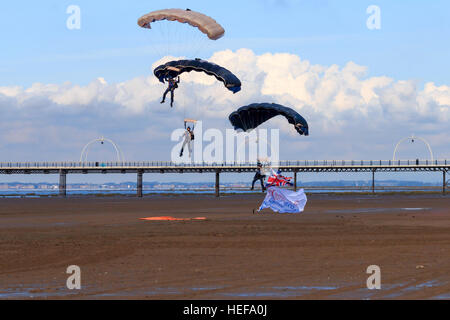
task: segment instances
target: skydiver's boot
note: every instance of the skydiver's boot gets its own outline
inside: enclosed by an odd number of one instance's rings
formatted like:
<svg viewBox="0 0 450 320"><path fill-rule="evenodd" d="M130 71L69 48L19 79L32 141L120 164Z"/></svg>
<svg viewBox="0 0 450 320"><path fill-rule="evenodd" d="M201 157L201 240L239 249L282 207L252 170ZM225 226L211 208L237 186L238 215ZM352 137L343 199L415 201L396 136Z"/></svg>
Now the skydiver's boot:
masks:
<svg viewBox="0 0 450 320"><path fill-rule="evenodd" d="M183 155L183 147L180 152L180 157L184 156Z"/></svg>

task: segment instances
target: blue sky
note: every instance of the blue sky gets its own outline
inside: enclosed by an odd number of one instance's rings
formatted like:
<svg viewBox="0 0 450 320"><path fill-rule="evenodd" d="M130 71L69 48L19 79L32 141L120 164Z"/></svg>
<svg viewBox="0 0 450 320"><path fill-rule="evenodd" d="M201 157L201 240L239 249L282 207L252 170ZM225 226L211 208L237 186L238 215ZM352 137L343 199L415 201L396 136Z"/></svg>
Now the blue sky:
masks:
<svg viewBox="0 0 450 320"><path fill-rule="evenodd" d="M76 160L82 147L89 141L103 135L116 141L125 151L129 160L168 160L168 139L174 122L181 123L186 113L186 88L193 89L195 116L206 114L208 104L217 102L217 107L223 114L202 119L208 127L229 128L225 114L241 105L266 99L291 105L308 119L313 134L307 139L300 140L287 132L281 134L281 139L299 147L280 150L282 159L309 159L390 158L396 141L413 133L428 139L432 143L437 158L450 157L448 145L450 132L444 121L449 118L450 80L448 74L450 43L449 1L367 1L297 0L193 1L49 1L18 1L3 2L0 14L0 35L3 43L0 52L0 147L1 161L58 160ZM164 89L156 83L148 84L152 76L151 66L162 57L151 45L151 31L139 28L136 21L140 16L154 10L171 7L192 9L213 16L226 30L225 36L201 50L202 57L228 62L242 78L244 85L242 92L234 96L223 95L215 100L210 97L217 87L207 87L201 79L176 93L179 105L173 111L159 105L160 94ZM78 5L81 10L81 30L69 30L66 26L68 5ZM381 30L369 30L366 26L368 5L378 5L381 10ZM244 57L259 67L261 62L273 60L276 65L287 68L286 77L277 73L276 67L255 70L260 76L251 77L252 67L242 63ZM427 157L427 150L423 147L403 146L403 157ZM324 70L331 70L333 65L337 65L336 75L325 80ZM290 90L279 89L276 82L286 83L295 78ZM320 92L327 89L334 92L328 100L320 100ZM361 106L359 89L363 98L377 96L375 100ZM304 85L306 98L302 97L296 86ZM103 88L97 78L105 79L109 86ZM290 69L304 69L302 74L290 73ZM254 92L247 88L260 81ZM102 152L93 150L92 156L102 156ZM141 92L147 90L151 92L150 99ZM123 98L123 86L130 98ZM369 97L364 88L368 85L371 89ZM51 93L55 91L62 94L56 98ZM343 126L335 133L330 128ZM342 108L343 100L351 109ZM231 49L232 53L216 54ZM112 149L105 153L113 157ZM251 51L238 51L244 47Z"/></svg>
<svg viewBox="0 0 450 320"><path fill-rule="evenodd" d="M0 33L4 49L0 53L0 85L20 85L27 86L34 82L57 83L68 81L84 84L97 77L101 76L111 81L121 81L146 73L153 57L145 53L139 54L139 48L147 45L146 31L137 27L136 21L142 14L164 7L187 7L204 12L216 18L226 29L226 36L217 47L234 49L250 46L256 53L273 52L289 52L298 54L314 63L323 64L344 64L350 60L368 67L372 75L388 75L397 79L416 79L420 81L433 81L438 84L449 83L447 70L450 47L448 39L450 24L448 17L450 5L449 1L416 1L412 0L380 1L300 1L251 0L241 1L100 1L18 1L3 2L0 14ZM82 17L82 30L67 30L66 25L66 8L72 4L80 5ZM366 7L375 3L381 8L382 30L367 30L366 25Z"/></svg>

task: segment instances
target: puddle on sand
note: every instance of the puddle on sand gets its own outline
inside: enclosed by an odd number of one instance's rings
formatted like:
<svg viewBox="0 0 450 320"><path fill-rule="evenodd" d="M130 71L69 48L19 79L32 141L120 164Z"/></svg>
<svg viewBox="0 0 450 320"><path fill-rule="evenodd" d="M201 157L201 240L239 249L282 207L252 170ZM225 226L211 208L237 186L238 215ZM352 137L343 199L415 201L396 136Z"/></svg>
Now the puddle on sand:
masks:
<svg viewBox="0 0 450 320"><path fill-rule="evenodd" d="M430 288L442 286L446 284L447 283L442 282L437 281L439 280L430 280L432 281L425 282L420 284L408 286L404 288L400 289L400 291L387 295L383 298L395 298L400 297L405 294L417 291L427 289L425 288ZM432 299L436 299L438 298L434 298Z"/></svg>
<svg viewBox="0 0 450 320"><path fill-rule="evenodd" d="M260 287L261 291L257 292L249 292L227 293L220 293L220 295L231 297L254 298L260 298L264 297L271 298L269 297L278 298L297 297L317 291L329 291L338 289L338 287L324 286L276 286L274 287Z"/></svg>
<svg viewBox="0 0 450 320"><path fill-rule="evenodd" d="M447 294L442 294L434 297L431 299L438 300L450 300L450 293L445 293Z"/></svg>
<svg viewBox="0 0 450 320"><path fill-rule="evenodd" d="M298 296L298 295L291 292L251 292L247 293L224 293L219 295L231 297L252 298L257 298L268 297L275 298L280 297L278 298L294 297Z"/></svg>
<svg viewBox="0 0 450 320"><path fill-rule="evenodd" d="M324 211L327 213L337 214L344 213L350 213L348 214L355 213L372 213L383 212L389 210L393 210L393 208L363 208L359 209L347 209L331 210Z"/></svg>
<svg viewBox="0 0 450 320"><path fill-rule="evenodd" d="M362 288L345 292L333 293L334 290L346 288L334 286L283 286L261 287L257 291L227 292L218 292L213 295L220 296L244 298L293 298L316 292L321 292L325 294L327 298L336 299L359 299L368 300L374 298L388 299L399 298L406 294L429 288L442 286L447 283L436 280L432 280L420 284L412 285L409 283L382 285L381 290L370 290L366 288ZM0 289L0 299L42 299L56 297L67 297L79 294L89 294L90 290L93 297L103 297L107 298L122 297L138 297L164 295L176 295L190 292L196 292L225 289L227 287L221 286L211 286L184 288L157 288L133 290L124 290L113 292L95 293L95 288L84 288L80 291L76 290L71 291L66 288L50 289L43 289L39 286L34 287L30 286L25 287L21 286L17 288ZM450 293L434 296L432 299L450 299ZM397 288L398 290L387 294L385 293Z"/></svg>
<svg viewBox="0 0 450 320"><path fill-rule="evenodd" d="M375 289L371 290L367 288L362 288L354 290L331 295L327 298L336 299L357 299L368 300L372 298L374 296L383 292L384 291L389 291L395 288L404 286L406 284L390 284L388 285L383 285L382 284L381 289L377 290Z"/></svg>
<svg viewBox="0 0 450 320"><path fill-rule="evenodd" d="M75 295L79 293L79 291L75 292L76 291L70 291L67 289L63 289L56 291L45 291L45 289L29 288L17 288L13 289L0 289L0 299L24 299L43 298L58 297L62 297L71 295Z"/></svg>
<svg viewBox="0 0 450 320"><path fill-rule="evenodd" d="M426 282L415 285L411 285L408 283L397 284L383 285L380 290L370 290L366 288L357 289L352 291L344 292L330 296L328 298L347 299L358 299L369 300L373 298L382 299L387 299L400 298L406 294L428 288L440 286L445 284L436 280L432 280L427 282ZM384 294L384 292L392 290L398 288L398 291L393 292L388 294Z"/></svg>
<svg viewBox="0 0 450 320"><path fill-rule="evenodd" d="M226 288L224 287L194 287L190 289L193 291L201 291L216 290Z"/></svg>
<svg viewBox="0 0 450 320"><path fill-rule="evenodd" d="M432 209L430 208L362 208L360 209L349 209L329 210L325 211L325 213L330 213L334 214L345 213L351 214L360 213L375 213L392 211L396 212L401 211L423 211Z"/></svg>
<svg viewBox="0 0 450 320"><path fill-rule="evenodd" d="M413 286L408 287L402 290L405 291L414 291L426 288L436 287L444 284L436 280L431 280L433 281L430 281Z"/></svg>
<svg viewBox="0 0 450 320"><path fill-rule="evenodd" d="M301 291L305 291L324 290L334 290L338 289L338 287L326 286L289 286L281 287L283 286L280 286L276 287L272 287L272 289L281 290Z"/></svg>
<svg viewBox="0 0 450 320"><path fill-rule="evenodd" d="M95 294L94 297L132 297L144 296L167 295L173 295L182 294L188 291L194 291L198 292L203 291L216 290L225 288L226 287L214 286L207 287L203 287L181 288L182 289L176 288L154 288L151 290L136 290L132 291L126 290L117 292L109 293Z"/></svg>
<svg viewBox="0 0 450 320"><path fill-rule="evenodd" d="M108 293L105 293L93 294L93 297L139 297L144 296L167 295L172 295L181 294L182 292L175 288L154 288L151 290L142 289L140 290L126 290Z"/></svg>

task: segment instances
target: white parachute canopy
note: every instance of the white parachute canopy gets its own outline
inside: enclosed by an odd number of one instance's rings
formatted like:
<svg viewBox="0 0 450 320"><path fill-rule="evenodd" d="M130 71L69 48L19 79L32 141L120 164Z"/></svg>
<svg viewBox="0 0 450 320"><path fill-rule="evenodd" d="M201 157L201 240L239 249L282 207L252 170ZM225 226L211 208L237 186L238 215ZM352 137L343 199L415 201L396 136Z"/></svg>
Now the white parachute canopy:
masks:
<svg viewBox="0 0 450 320"><path fill-rule="evenodd" d="M304 211L304 208L307 202L307 198L305 193L303 189L298 190L300 191L295 192L291 190L283 189L276 187L269 187L265 198L262 204L259 209L260 211L266 208L271 208L273 211L281 213L299 213Z"/></svg>

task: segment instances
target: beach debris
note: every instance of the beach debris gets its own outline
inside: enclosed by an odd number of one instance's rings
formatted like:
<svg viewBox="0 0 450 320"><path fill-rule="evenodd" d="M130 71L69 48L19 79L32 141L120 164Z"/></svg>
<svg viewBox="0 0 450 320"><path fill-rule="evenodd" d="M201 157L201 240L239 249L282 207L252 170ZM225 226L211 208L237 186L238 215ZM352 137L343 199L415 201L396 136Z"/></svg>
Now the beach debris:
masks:
<svg viewBox="0 0 450 320"><path fill-rule="evenodd" d="M202 221L206 220L206 217L185 218L177 218L169 216L160 216L158 217L154 217L140 218L140 220L151 221Z"/></svg>
<svg viewBox="0 0 450 320"><path fill-rule="evenodd" d="M426 267L423 265L418 265L417 264L416 269L423 269Z"/></svg>

